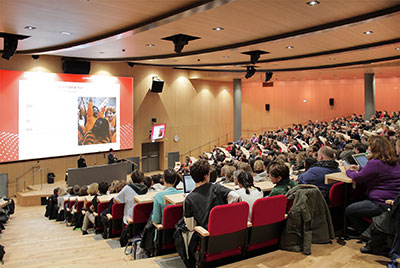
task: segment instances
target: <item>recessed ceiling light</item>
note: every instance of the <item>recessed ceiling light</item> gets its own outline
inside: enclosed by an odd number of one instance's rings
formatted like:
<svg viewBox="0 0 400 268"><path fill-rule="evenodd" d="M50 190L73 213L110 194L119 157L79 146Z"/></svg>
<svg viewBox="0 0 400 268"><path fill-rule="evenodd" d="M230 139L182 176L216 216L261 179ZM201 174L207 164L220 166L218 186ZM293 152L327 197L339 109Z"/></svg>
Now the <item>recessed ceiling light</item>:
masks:
<svg viewBox="0 0 400 268"><path fill-rule="evenodd" d="M311 1L305 3L310 6L314 6L320 4L320 2L315 0Z"/></svg>
<svg viewBox="0 0 400 268"><path fill-rule="evenodd" d="M367 35L368 35L373 33L374 32L370 30L365 32L363 33Z"/></svg>
<svg viewBox="0 0 400 268"><path fill-rule="evenodd" d="M221 27L214 27L213 30L217 31L221 31L225 29Z"/></svg>
<svg viewBox="0 0 400 268"><path fill-rule="evenodd" d="M71 32L63 31L61 31L60 34L67 35L71 35Z"/></svg>
<svg viewBox="0 0 400 268"><path fill-rule="evenodd" d="M37 28L34 26L25 26L24 29L30 30L34 30Z"/></svg>
<svg viewBox="0 0 400 268"><path fill-rule="evenodd" d="M291 46L288 46L285 48L289 49L293 49L295 47Z"/></svg>
<svg viewBox="0 0 400 268"><path fill-rule="evenodd" d="M304 99L303 102L306 103L307 101L307 99Z"/></svg>
<svg viewBox="0 0 400 268"><path fill-rule="evenodd" d="M152 44L150 43L145 45L148 47L154 47L155 45L156 44Z"/></svg>

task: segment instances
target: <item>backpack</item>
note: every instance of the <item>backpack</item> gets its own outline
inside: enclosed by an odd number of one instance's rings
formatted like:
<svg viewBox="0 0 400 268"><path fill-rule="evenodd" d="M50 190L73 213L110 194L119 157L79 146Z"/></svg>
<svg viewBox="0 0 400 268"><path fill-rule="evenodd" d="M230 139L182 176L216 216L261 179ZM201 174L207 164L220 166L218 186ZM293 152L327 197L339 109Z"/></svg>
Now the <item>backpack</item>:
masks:
<svg viewBox="0 0 400 268"><path fill-rule="evenodd" d="M131 256L135 259L134 260L147 258L149 257L145 250L141 247L142 238L139 236L136 237L132 239L129 239L124 251L126 255L133 255Z"/></svg>

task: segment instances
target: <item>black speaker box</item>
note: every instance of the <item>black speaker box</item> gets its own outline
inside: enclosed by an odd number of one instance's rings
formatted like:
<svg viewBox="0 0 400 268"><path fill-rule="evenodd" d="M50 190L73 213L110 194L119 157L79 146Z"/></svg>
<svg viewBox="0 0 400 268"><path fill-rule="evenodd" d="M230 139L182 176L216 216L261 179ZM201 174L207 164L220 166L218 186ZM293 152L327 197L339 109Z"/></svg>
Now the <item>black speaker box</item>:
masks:
<svg viewBox="0 0 400 268"><path fill-rule="evenodd" d="M265 104L265 110L268 111L270 110L270 104Z"/></svg>
<svg viewBox="0 0 400 268"><path fill-rule="evenodd" d="M164 81L160 80L152 80L152 85L150 89L151 92L160 93L162 92L164 84Z"/></svg>
<svg viewBox="0 0 400 268"><path fill-rule="evenodd" d="M90 62L86 61L79 61L65 60L62 65L62 68L64 73L73 74L89 74L90 70Z"/></svg>
<svg viewBox="0 0 400 268"><path fill-rule="evenodd" d="M330 106L334 106L334 98L330 98L329 100L329 104Z"/></svg>

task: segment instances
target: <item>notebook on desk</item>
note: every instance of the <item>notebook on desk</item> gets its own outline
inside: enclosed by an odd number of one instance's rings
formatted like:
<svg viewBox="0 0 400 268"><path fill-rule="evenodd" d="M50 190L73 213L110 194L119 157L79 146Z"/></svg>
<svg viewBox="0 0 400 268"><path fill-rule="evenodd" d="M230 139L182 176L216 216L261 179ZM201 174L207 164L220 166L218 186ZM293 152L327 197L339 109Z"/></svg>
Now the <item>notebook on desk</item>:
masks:
<svg viewBox="0 0 400 268"><path fill-rule="evenodd" d="M184 193L187 194L191 192L195 187L196 186L194 181L190 175L184 175L183 177Z"/></svg>
<svg viewBox="0 0 400 268"><path fill-rule="evenodd" d="M367 164L368 160L368 159L364 153L360 154L356 154L352 155L352 156L355 161L359 166L363 167Z"/></svg>

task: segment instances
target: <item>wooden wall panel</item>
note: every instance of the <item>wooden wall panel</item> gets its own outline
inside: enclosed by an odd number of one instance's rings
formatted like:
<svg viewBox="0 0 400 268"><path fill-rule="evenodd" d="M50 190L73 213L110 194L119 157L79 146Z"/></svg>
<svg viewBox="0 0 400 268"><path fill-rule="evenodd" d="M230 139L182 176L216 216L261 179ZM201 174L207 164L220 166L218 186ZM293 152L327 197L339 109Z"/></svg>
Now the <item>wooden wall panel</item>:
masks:
<svg viewBox="0 0 400 268"><path fill-rule="evenodd" d="M167 123L166 136L162 144L160 167L163 168L167 167L166 153L177 151L184 153L201 145L226 134L232 131L233 111L232 83L212 81L189 80L187 71L168 68L157 68L141 66L130 67L125 63L107 63L93 62L91 66L91 74L133 77L133 107L134 123L133 138L134 142L133 149L116 152L118 158L141 156L141 144L149 141L149 132L152 126L151 118L157 118L157 123ZM0 173L9 173L9 195L15 194L15 178L35 165L39 165L43 171L43 181L47 181L46 173L55 172L57 181L65 180L65 171L69 168L76 168L78 155L62 157L0 164ZM61 73L61 58L42 55L39 60L35 61L29 56L17 56L8 61L0 59L0 69L8 70L50 72ZM107 164L107 153L93 153L85 156L88 166ZM165 81L163 92L159 94L149 92L150 87L153 76L157 76ZM178 142L174 142L173 138L176 133L180 138ZM23 189L23 180L19 181L19 189ZM35 177L35 183L41 180ZM202 151L209 150L207 146ZM192 153L198 155L200 151Z"/></svg>

